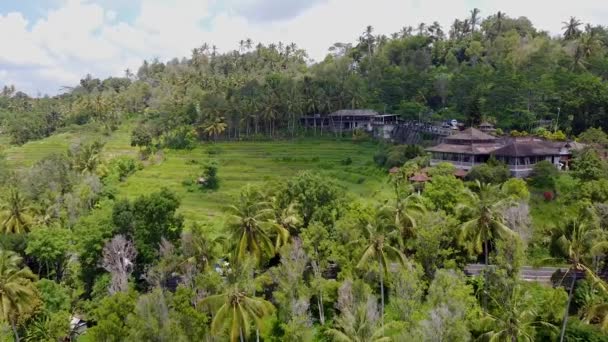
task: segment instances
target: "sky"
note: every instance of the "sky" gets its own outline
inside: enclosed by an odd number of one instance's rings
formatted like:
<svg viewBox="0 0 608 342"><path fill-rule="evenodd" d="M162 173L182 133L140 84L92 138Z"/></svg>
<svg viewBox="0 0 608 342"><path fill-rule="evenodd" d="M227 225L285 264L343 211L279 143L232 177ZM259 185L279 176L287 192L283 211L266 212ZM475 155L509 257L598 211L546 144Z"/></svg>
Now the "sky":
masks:
<svg viewBox="0 0 608 342"><path fill-rule="evenodd" d="M62 87L75 85L88 73L95 77L122 76L127 68L135 72L143 60L157 58L164 62L174 57L189 57L192 49L206 43L217 46L221 52L237 48L240 40L250 38L255 42L293 42L305 49L313 60L321 60L334 42L354 42L367 25L372 25L377 33L390 34L407 25L415 26L419 23L438 21L447 33L454 19L468 17L471 8L480 8L482 18L501 11L512 17L526 16L539 28L555 35L562 31L562 22L573 16L588 24L608 24L608 4L601 0L383 0L0 0L0 75L0 86L11 84L33 96L44 94L54 95L61 91Z"/></svg>

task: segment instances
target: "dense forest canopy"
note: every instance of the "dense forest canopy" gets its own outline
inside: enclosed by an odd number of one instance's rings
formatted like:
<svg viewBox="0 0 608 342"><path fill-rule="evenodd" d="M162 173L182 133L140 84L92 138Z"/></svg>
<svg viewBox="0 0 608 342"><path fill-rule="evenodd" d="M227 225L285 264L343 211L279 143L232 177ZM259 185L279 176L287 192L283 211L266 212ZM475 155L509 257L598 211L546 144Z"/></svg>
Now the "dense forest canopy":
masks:
<svg viewBox="0 0 608 342"><path fill-rule="evenodd" d="M429 120L458 119L477 124L482 119L493 121L502 129L530 130L537 126L539 120L553 120L553 124L567 133L577 134L590 127L607 127L606 113L607 93L605 81L608 76L608 32L605 27L585 25L574 17L563 23L563 35L555 37L536 29L526 17L515 18L501 12L482 18L477 9L467 18L455 20L449 28L442 28L437 22L404 27L401 31L389 35L377 34L370 25L358 34L358 43L334 43L324 61L309 64L306 53L294 43L257 44L248 38L240 41L236 50L220 54L213 45L205 43L193 49L190 58L174 59L164 63L157 60L145 61L137 71L126 70L124 76L101 80L88 75L79 84L52 98L32 98L8 85L4 87L0 101L0 116L3 126L17 144L45 136L62 126L95 121L104 122L110 129L126 115L144 115L155 137L184 125L192 125L202 131L218 131L213 126L223 122L222 134L230 138L246 134L272 134L296 129L299 116L310 114L325 114L344 108L371 108L381 112L395 113L407 118Z"/></svg>
<svg viewBox="0 0 608 342"><path fill-rule="evenodd" d="M8 147L0 152L0 340L38 341L608 341L607 249L608 245L608 163L606 159L608 119L608 27L585 25L575 18L568 19L559 38L536 29L528 19L499 12L483 18L477 8L445 29L436 22L406 27L386 37L369 26L355 34L358 43L335 43L324 60L314 64L295 43L262 45L244 38L233 52L221 53L206 43L192 50L190 58L144 62L138 70L101 80L89 75L60 95L34 98L6 84L0 97L0 142ZM547 137L576 138L587 146L572 155L571 169L560 171L549 161L538 162L528 179L511 178L507 166L493 158L460 176L449 162L432 166L422 147L376 141L356 131L349 137L305 131L298 119L351 108L367 108L413 120L434 121L457 119L472 125L488 120L512 135L543 132ZM529 276L533 266L543 265L551 275ZM66 147L58 143L72 134L76 138ZM25 155L47 149L52 152Z"/></svg>

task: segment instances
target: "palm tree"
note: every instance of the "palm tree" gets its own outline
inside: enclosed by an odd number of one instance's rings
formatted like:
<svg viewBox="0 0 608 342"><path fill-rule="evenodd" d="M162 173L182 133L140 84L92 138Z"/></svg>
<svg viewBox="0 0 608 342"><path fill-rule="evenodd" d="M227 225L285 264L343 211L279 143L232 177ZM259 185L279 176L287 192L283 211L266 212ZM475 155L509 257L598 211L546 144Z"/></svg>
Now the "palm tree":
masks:
<svg viewBox="0 0 608 342"><path fill-rule="evenodd" d="M213 236L202 230L200 226L195 226L188 232L183 233L182 238L182 249L184 250L184 254L188 257L187 262L193 265L200 265L202 270L207 269L216 254L216 252L225 242L225 237L222 235L217 235Z"/></svg>
<svg viewBox="0 0 608 342"><path fill-rule="evenodd" d="M576 280L576 270L583 270L605 293L608 289L605 283L584 263L584 259L588 257L593 250L604 248L607 242L594 242L602 235L602 231L593 225L582 219L577 219L566 223L562 228L562 231L555 241L562 253L568 260L570 267L571 278L572 278L569 290L569 295L564 316L560 337L560 341L563 341L569 314L569 309L573 294L573 290Z"/></svg>
<svg viewBox="0 0 608 342"><path fill-rule="evenodd" d="M354 312L341 312L339 317L335 321L335 328L327 329L326 334L332 337L334 341L347 342L385 342L392 341L392 339L384 336L384 327L377 327L377 321L369 311L369 305L364 302L357 305L353 308Z"/></svg>
<svg viewBox="0 0 608 342"><path fill-rule="evenodd" d="M360 38L361 42L363 42L366 46L368 50L368 56L372 57L375 40L375 38L373 34L373 27L370 25L368 25Z"/></svg>
<svg viewBox="0 0 608 342"><path fill-rule="evenodd" d="M413 191L413 189L406 195L399 191L396 195L396 201L395 206L387 206L394 218L394 225L398 228L401 233L402 242L406 241L414 236L417 225L415 217L418 214L422 214L426 212L426 209L419 194Z"/></svg>
<svg viewBox="0 0 608 342"><path fill-rule="evenodd" d="M579 20L572 16L569 20L568 22L563 22L561 23L565 26L561 27L565 30L563 35L566 40L570 40L576 38L580 35L581 32L579 28L582 24Z"/></svg>
<svg viewBox="0 0 608 342"><path fill-rule="evenodd" d="M218 136L224 132L228 126L227 125L224 121L224 117L216 117L214 120L209 122L205 124L204 131L207 135L215 141L216 141Z"/></svg>
<svg viewBox="0 0 608 342"><path fill-rule="evenodd" d="M480 12L481 11L477 8L475 8L470 12L471 14L470 24L471 26L471 33L473 33L475 32L475 28L478 22L478 16Z"/></svg>
<svg viewBox="0 0 608 342"><path fill-rule="evenodd" d="M381 308L382 326L384 326L384 276L387 274L392 261L398 261L401 265L405 264L405 258L401 252L395 247L391 245L394 240L394 232L390 217L386 211L382 210L378 210L373 216L362 221L363 234L366 246L362 255L360 258L356 268L361 269L368 263L377 263L378 268L380 291L381 289ZM356 243L362 241L353 241Z"/></svg>
<svg viewBox="0 0 608 342"><path fill-rule="evenodd" d="M236 261L244 261L249 254L259 263L265 256L272 255L274 251L270 236L265 227L272 216L272 212L269 208L269 204L264 201L260 193L255 189L247 186L240 195L238 203L229 207L230 217L232 221L229 227L232 236L232 240L236 243L235 257Z"/></svg>
<svg viewBox="0 0 608 342"><path fill-rule="evenodd" d="M263 318L271 314L275 309L271 303L263 299L249 296L236 285L234 285L223 294L213 295L203 299L200 303L208 307L215 312L211 324L211 332L214 334L219 334L228 326L230 330L229 334L231 342L243 342L250 336L250 328L252 324L258 329L261 327Z"/></svg>
<svg viewBox="0 0 608 342"><path fill-rule="evenodd" d="M608 330L608 303L600 303L591 306L587 308L582 316L584 322L588 324L597 323L599 326L600 330L607 334Z"/></svg>
<svg viewBox="0 0 608 342"><path fill-rule="evenodd" d="M2 233L9 234L20 234L28 232L30 229L33 221L32 214L33 210L27 205L25 198L21 195L20 191L15 188L9 188L3 200L0 204L0 228Z"/></svg>
<svg viewBox="0 0 608 342"><path fill-rule="evenodd" d="M17 342L20 340L16 325L20 315L33 309L37 301L37 294L35 286L33 282L36 278L28 267L20 268L22 260L17 254L11 251L0 250L0 318L5 322L10 323Z"/></svg>
<svg viewBox="0 0 608 342"><path fill-rule="evenodd" d="M531 293L525 290L520 284L513 288L509 297L506 302L499 302L493 298L497 308L498 313L494 315L486 314L485 320L492 324L493 329L481 335L479 340L498 341L534 341L534 331L536 326L544 326L556 331L558 329L552 324L545 321L538 320L539 314L531 304L534 303L535 298L532 297Z"/></svg>
<svg viewBox="0 0 608 342"><path fill-rule="evenodd" d="M484 255L485 265L489 265L489 244L490 240L496 237L512 236L517 234L504 224L504 220L501 211L508 203L509 199L499 197L501 192L499 186L495 186L490 184L482 184L478 181L476 181L477 192L470 192L470 203L461 204L458 209L464 212L468 212L472 218L462 224L462 228L460 236L462 240L468 240L472 245L473 250L478 253L483 250Z"/></svg>
<svg viewBox="0 0 608 342"><path fill-rule="evenodd" d="M295 203L291 203L286 206L281 205L276 197L274 197L271 202L272 209L274 218L274 223L281 227L287 234L296 235L299 233L298 228L301 223L301 220L298 215L296 205ZM278 236L284 236L284 234L278 234Z"/></svg>

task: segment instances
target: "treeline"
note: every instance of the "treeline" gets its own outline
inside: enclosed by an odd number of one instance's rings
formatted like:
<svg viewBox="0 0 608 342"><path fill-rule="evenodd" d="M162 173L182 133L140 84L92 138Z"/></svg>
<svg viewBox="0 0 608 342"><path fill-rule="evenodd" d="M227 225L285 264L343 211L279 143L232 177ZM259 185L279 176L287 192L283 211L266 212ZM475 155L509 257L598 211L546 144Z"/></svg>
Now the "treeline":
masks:
<svg viewBox="0 0 608 342"><path fill-rule="evenodd" d="M608 32L604 26L584 25L574 17L564 23L563 36L555 37L537 29L524 17L514 18L500 12L483 17L476 8L469 17L455 20L449 28L443 28L437 23L408 26L388 36L375 33L371 25L358 35L357 44L335 43L323 61L308 65L305 51L293 44L255 45L250 39L242 40L234 51L220 53L208 43L194 49L190 58L145 62L135 73L127 69L124 76L100 80L87 76L76 86L53 98L33 99L7 86L0 100L0 120L16 144L45 136L62 126L95 121L110 130L127 115L139 115L150 135L160 139L185 126L201 138L244 138L259 135L271 136L295 134L299 129L298 118L304 115L329 113L344 108L371 108L381 112L397 113L405 118L426 120L459 119L473 124L485 120L493 121L504 130L532 130L542 119L569 134L577 134L590 127L598 126L607 129L606 105L608 101L608 88L605 83L608 73Z"/></svg>

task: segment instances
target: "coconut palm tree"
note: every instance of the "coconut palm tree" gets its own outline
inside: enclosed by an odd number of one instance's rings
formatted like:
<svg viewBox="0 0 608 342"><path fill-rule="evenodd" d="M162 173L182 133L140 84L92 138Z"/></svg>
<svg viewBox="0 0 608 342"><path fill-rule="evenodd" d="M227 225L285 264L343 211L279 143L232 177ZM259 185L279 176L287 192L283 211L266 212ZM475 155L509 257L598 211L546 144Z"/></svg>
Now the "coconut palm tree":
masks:
<svg viewBox="0 0 608 342"><path fill-rule="evenodd" d="M396 201L395 206L387 205L387 209L391 212L394 218L394 224L396 228L398 228L401 233L401 238L404 243L408 239L414 237L417 226L415 216L418 214L422 214L426 212L426 209L419 194L415 192L411 189L409 193L405 194L401 192L397 192L396 197Z"/></svg>
<svg viewBox="0 0 608 342"><path fill-rule="evenodd" d="M602 303L593 305L586 309L582 316L584 322L588 324L597 323L600 329L604 332L608 332L608 303Z"/></svg>
<svg viewBox="0 0 608 342"><path fill-rule="evenodd" d="M470 202L459 205L458 210L469 214L471 218L462 224L460 237L462 241L468 241L474 251L478 253L483 251L485 264L489 266L489 241L497 237L502 237L517 234L505 225L501 210L508 205L509 199L500 197L501 192L499 186L488 184L483 184L476 180L476 192L469 192Z"/></svg>
<svg viewBox="0 0 608 342"><path fill-rule="evenodd" d="M355 268L362 269L366 265L370 263L377 263L381 296L381 308L382 326L384 326L384 277L388 272L391 262L396 261L403 265L405 262L405 258L398 248L393 246L393 241L397 240L394 235L396 231L391 219L391 215L384 210L378 209L374 215L368 217L361 222L365 246L364 251ZM355 241L352 243L358 243L362 241Z"/></svg>
<svg viewBox="0 0 608 342"><path fill-rule="evenodd" d="M561 252L567 259L570 265L571 281L568 300L566 306L560 337L560 341L563 341L568 318L570 304L573 296L573 289L576 282L576 270L584 271L589 278L604 291L608 293L608 287L603 280L598 277L585 263L585 259L589 257L593 251L604 248L606 243L601 240L603 232L594 225L583 219L577 219L568 222L563 226L560 235L556 238L555 242Z"/></svg>
<svg viewBox="0 0 608 342"><path fill-rule="evenodd" d="M570 17L569 21L561 23L565 26L561 27L565 30L563 35L566 40L569 40L577 38L580 34L581 32L579 28L582 24L579 20L574 17Z"/></svg>
<svg viewBox="0 0 608 342"><path fill-rule="evenodd" d="M211 309L214 313L211 325L211 332L214 334L219 334L223 332L226 327L229 327L229 337L231 342L244 342L250 335L252 324L258 329L261 327L263 318L271 314L275 309L271 303L263 299L249 296L237 285L233 285L225 293L211 296L205 298L199 303Z"/></svg>
<svg viewBox="0 0 608 342"><path fill-rule="evenodd" d="M249 254L259 263L266 256L272 255L274 251L271 237L267 231L268 220L272 218L272 212L267 202L263 200L262 195L255 188L247 187L241 192L237 204L229 206L229 210L231 222L228 227L233 241L236 245L235 256L235 261L242 261L246 259Z"/></svg>
<svg viewBox="0 0 608 342"><path fill-rule="evenodd" d="M11 326L17 342L20 341L16 325L20 315L33 309L37 301L37 294L35 286L33 282L36 278L34 274L26 267L22 268L20 267L22 260L17 254L11 251L0 250L0 317L4 322L8 322Z"/></svg>
<svg viewBox="0 0 608 342"><path fill-rule="evenodd" d="M557 327L549 322L538 320L539 314L533 304L535 299L530 292L526 291L520 284L513 288L509 297L506 302L499 302L493 298L497 308L496 315L486 314L485 320L489 322L493 328L480 336L479 340L496 341L534 341L534 332L536 326L543 326L551 329L557 331Z"/></svg>
<svg viewBox="0 0 608 342"><path fill-rule="evenodd" d="M34 210L30 207L29 207L25 199L18 189L14 188L9 188L6 193L0 204L0 232L7 234L19 234L28 232L30 230L33 220L32 214Z"/></svg>
<svg viewBox="0 0 608 342"><path fill-rule="evenodd" d="M205 124L204 128L204 132L211 138L215 141L217 140L217 137L225 131L227 127L227 125L224 121L224 117L216 117L216 118L209 122Z"/></svg>
<svg viewBox="0 0 608 342"><path fill-rule="evenodd" d="M478 16L480 12L481 11L477 8L475 8L470 12L471 14L470 24L471 26L471 33L473 33L475 32L475 28L478 22Z"/></svg>
<svg viewBox="0 0 608 342"><path fill-rule="evenodd" d="M273 219L274 223L278 225L287 232L292 235L298 235L299 231L299 227L301 223L301 220L297 212L296 203L291 203L286 206L281 205L277 197L273 197L271 204L272 209L274 218Z"/></svg>
<svg viewBox="0 0 608 342"><path fill-rule="evenodd" d="M384 330L382 326L378 327L377 317L373 317L374 313L370 313L370 304L363 302L356 305L353 309L354 312L341 312L339 317L335 319L334 328L327 329L326 334L333 338L334 341L347 342L383 342L392 341L392 339L384 336Z"/></svg>

